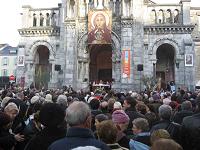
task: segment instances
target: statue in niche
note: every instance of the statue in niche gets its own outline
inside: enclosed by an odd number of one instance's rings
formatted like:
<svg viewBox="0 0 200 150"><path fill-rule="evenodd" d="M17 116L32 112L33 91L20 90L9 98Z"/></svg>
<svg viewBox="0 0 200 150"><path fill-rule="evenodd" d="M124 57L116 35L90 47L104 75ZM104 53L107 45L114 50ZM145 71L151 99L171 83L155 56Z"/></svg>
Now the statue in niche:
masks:
<svg viewBox="0 0 200 150"><path fill-rule="evenodd" d="M174 13L174 23L179 23L179 14L178 10L175 10Z"/></svg>
<svg viewBox="0 0 200 150"><path fill-rule="evenodd" d="M55 27L56 23L56 19L57 17L55 11L54 13L53 11L52 15L51 19L52 17L51 24L52 25L54 25Z"/></svg>

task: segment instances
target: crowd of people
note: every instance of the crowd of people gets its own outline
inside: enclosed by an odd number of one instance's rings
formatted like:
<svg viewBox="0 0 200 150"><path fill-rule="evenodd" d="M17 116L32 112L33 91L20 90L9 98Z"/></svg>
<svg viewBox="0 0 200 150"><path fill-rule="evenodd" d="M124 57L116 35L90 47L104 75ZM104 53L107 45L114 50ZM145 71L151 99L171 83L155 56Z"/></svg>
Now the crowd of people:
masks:
<svg viewBox="0 0 200 150"><path fill-rule="evenodd" d="M27 89L12 87L12 88L0 90L0 101L1 105L0 116L0 150L100 150L105 150L109 149L118 150L184 150L200 150L200 93L187 91L180 89L173 93L166 91L151 91L139 92L129 91L126 93L110 91L98 90L91 92L74 91L72 87L54 90L37 90L33 88Z"/></svg>

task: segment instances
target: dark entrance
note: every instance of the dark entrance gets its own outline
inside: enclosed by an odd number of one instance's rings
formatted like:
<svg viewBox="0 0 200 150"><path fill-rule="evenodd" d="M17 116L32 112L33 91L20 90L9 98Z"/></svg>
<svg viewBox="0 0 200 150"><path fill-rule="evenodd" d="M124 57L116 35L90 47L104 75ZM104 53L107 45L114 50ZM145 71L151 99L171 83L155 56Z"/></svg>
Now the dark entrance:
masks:
<svg viewBox="0 0 200 150"><path fill-rule="evenodd" d="M94 81L98 83L101 79L104 83L105 82L109 81L108 82L112 81L112 59L111 61L112 55L112 49L111 45L92 45L90 48L90 70L89 74L90 82L94 82Z"/></svg>
<svg viewBox="0 0 200 150"><path fill-rule="evenodd" d="M48 82L50 81L50 77L51 65L49 63L49 51L47 47L42 45L40 45L37 50L36 54L35 55L35 87L38 89L44 88L48 88Z"/></svg>
<svg viewBox="0 0 200 150"><path fill-rule="evenodd" d="M166 88L166 84L172 81L175 82L175 50L173 46L169 44L164 44L158 47L156 55L157 59L156 68L156 76L157 80L159 77L161 80L161 86L162 88Z"/></svg>

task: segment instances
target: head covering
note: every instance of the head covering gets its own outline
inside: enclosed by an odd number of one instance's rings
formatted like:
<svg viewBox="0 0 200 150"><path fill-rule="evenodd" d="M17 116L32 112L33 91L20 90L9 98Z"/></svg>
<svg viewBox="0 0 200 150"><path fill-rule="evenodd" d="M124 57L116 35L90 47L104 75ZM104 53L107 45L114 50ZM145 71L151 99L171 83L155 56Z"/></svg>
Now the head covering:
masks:
<svg viewBox="0 0 200 150"><path fill-rule="evenodd" d="M1 107L3 107L3 109L11 98L9 97L4 97L1 103Z"/></svg>
<svg viewBox="0 0 200 150"><path fill-rule="evenodd" d="M53 102L52 99L52 95L51 94L47 94L45 98L45 101L48 102L52 103Z"/></svg>
<svg viewBox="0 0 200 150"><path fill-rule="evenodd" d="M33 96L30 101L32 103L30 104L34 104L38 102L39 102L39 96Z"/></svg>
<svg viewBox="0 0 200 150"><path fill-rule="evenodd" d="M7 106L6 104L6 108L5 106L4 111L8 111L15 110L19 113L19 109L15 103L11 102L10 103L9 102Z"/></svg>
<svg viewBox="0 0 200 150"><path fill-rule="evenodd" d="M120 102L115 102L113 108L116 109L122 109L122 106Z"/></svg>
<svg viewBox="0 0 200 150"><path fill-rule="evenodd" d="M112 117L112 121L115 123L128 123L130 119L128 115L122 110L117 110L113 112Z"/></svg>
<svg viewBox="0 0 200 150"><path fill-rule="evenodd" d="M99 114L95 116L95 120L96 119L100 122L105 121L103 120L108 120L109 119L107 115L103 114Z"/></svg>
<svg viewBox="0 0 200 150"><path fill-rule="evenodd" d="M2 126L6 125L11 122L11 118L9 117L10 116L3 112L0 112L0 127L4 127Z"/></svg>

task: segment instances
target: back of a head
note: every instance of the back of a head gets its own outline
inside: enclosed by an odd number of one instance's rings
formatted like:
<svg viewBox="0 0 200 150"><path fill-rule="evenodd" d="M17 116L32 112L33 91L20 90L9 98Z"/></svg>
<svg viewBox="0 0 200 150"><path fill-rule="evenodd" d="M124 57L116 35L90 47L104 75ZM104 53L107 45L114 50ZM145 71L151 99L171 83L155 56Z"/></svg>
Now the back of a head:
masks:
<svg viewBox="0 0 200 150"><path fill-rule="evenodd" d="M67 107L68 103L67 102L67 97L64 95L59 95L57 99L57 102L56 103L61 105Z"/></svg>
<svg viewBox="0 0 200 150"><path fill-rule="evenodd" d="M148 119L142 118L137 118L132 121L133 126L135 126L143 132L148 132L149 130L149 124L147 120Z"/></svg>
<svg viewBox="0 0 200 150"><path fill-rule="evenodd" d="M103 121L99 124L97 128L97 132L99 139L107 144L112 144L116 142L117 134L117 127L115 125L112 121L113 120L107 120Z"/></svg>
<svg viewBox="0 0 200 150"><path fill-rule="evenodd" d="M39 115L39 119L42 124L47 127L57 127L63 123L64 121L65 115L65 111L60 105L53 103L48 103L44 104L41 108Z"/></svg>
<svg viewBox="0 0 200 150"><path fill-rule="evenodd" d="M89 104L92 110L96 110L99 109L100 105L100 103L98 99L95 98L91 100Z"/></svg>
<svg viewBox="0 0 200 150"><path fill-rule="evenodd" d="M135 107L137 103L135 98L133 97L131 97L129 96L124 99L126 100L129 105L130 103L131 108L135 108Z"/></svg>
<svg viewBox="0 0 200 150"><path fill-rule="evenodd" d="M151 133L151 137L150 138L151 144L152 144L156 141L160 139L170 139L171 138L170 135L167 130L163 129L160 129L156 130Z"/></svg>
<svg viewBox="0 0 200 150"><path fill-rule="evenodd" d="M177 143L173 140L171 139L160 139L156 141L155 141L152 146L151 149L152 150L183 150L183 148Z"/></svg>
<svg viewBox="0 0 200 150"><path fill-rule="evenodd" d="M85 146L83 147L78 147L71 150L100 150L100 149L93 146Z"/></svg>
<svg viewBox="0 0 200 150"><path fill-rule="evenodd" d="M159 109L159 115L162 119L167 120L169 120L171 116L172 112L172 108L169 106L164 104L160 106Z"/></svg>
<svg viewBox="0 0 200 150"><path fill-rule="evenodd" d="M95 120L96 119L100 122L105 121L103 120L108 120L108 116L104 114L99 114L95 116Z"/></svg>
<svg viewBox="0 0 200 150"><path fill-rule="evenodd" d="M84 124L87 119L91 114L91 111L89 107L86 103L79 101L75 101L70 105L69 106L66 111L66 119L67 123L71 126L76 126Z"/></svg>
<svg viewBox="0 0 200 150"><path fill-rule="evenodd" d="M189 101L184 101L181 105L181 109L184 110L192 110L192 103Z"/></svg>

